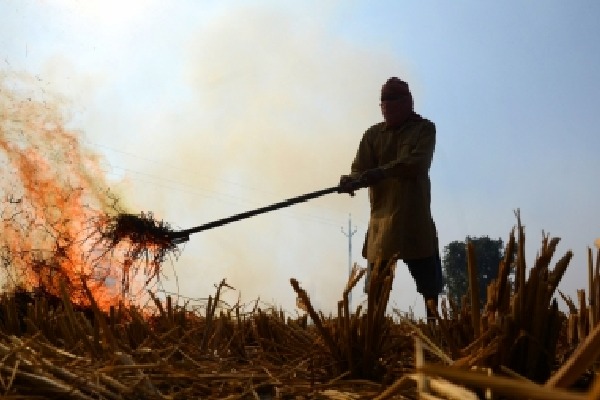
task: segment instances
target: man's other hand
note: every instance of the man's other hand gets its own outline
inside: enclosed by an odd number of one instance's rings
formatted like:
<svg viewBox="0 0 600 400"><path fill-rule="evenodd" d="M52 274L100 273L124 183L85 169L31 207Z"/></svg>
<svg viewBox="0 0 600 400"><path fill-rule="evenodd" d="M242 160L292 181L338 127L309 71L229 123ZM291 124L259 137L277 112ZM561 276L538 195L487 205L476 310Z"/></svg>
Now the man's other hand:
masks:
<svg viewBox="0 0 600 400"><path fill-rule="evenodd" d="M385 178L384 173L381 168L374 168L369 170L364 171L360 176L358 180L362 187L367 187L372 186L378 183Z"/></svg>
<svg viewBox="0 0 600 400"><path fill-rule="evenodd" d="M358 183L352 176L348 175L342 175L339 182L338 187L338 193L347 193L351 195L352 196L354 196L354 191L360 188L360 186Z"/></svg>

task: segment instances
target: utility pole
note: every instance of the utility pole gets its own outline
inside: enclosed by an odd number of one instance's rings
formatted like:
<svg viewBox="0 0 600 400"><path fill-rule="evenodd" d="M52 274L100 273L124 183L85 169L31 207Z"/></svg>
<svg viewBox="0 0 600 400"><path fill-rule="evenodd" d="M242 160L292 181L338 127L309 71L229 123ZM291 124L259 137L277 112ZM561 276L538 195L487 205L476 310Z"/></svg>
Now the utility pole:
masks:
<svg viewBox="0 0 600 400"><path fill-rule="evenodd" d="M342 233L348 238L348 275L350 278L352 271L352 237L356 232L357 230L355 225L354 230L352 230L351 225L351 214L349 214L348 226L348 230L349 231L345 232L343 226L341 229ZM351 304L352 294L350 291L348 299L349 307Z"/></svg>

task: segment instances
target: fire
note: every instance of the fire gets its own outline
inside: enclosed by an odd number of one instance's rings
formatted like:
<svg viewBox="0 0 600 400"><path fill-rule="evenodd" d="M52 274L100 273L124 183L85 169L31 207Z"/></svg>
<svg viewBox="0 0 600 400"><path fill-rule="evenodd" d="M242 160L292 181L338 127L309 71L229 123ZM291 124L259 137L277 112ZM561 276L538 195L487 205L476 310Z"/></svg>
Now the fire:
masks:
<svg viewBox="0 0 600 400"><path fill-rule="evenodd" d="M148 253L132 252L127 242L112 243L102 235L111 215L119 213L116 197L110 193L105 176L100 167L100 158L81 147L77 132L65 128L65 121L61 114L61 101L40 95L30 78L0 74L0 166L3 172L0 182L2 190L0 202L0 255L5 291L19 286L32 290L39 287L58 296L61 280L68 287L74 302L85 304L89 301L84 289L86 284L98 304L104 309L126 296L130 298L147 283L142 277L139 285L133 284L140 265L153 265L149 279L158 278L157 260L148 258Z"/></svg>

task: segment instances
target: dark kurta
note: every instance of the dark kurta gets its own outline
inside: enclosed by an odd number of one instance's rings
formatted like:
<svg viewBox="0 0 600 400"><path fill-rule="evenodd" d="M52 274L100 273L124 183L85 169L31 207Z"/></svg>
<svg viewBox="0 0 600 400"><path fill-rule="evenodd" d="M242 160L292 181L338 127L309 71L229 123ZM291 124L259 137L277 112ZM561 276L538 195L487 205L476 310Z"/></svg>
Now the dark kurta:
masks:
<svg viewBox="0 0 600 400"><path fill-rule="evenodd" d="M431 201L429 171L434 151L436 134L435 126L429 119L411 118L398 129L388 129L383 122L373 126L364 133L351 168L352 174L355 178L368 169L379 167L383 169L386 179L369 188L371 211L367 237L365 243L363 254L369 262L388 260L397 254L400 259L414 259L428 257L434 255L436 250L435 246L436 234L430 208Z"/></svg>

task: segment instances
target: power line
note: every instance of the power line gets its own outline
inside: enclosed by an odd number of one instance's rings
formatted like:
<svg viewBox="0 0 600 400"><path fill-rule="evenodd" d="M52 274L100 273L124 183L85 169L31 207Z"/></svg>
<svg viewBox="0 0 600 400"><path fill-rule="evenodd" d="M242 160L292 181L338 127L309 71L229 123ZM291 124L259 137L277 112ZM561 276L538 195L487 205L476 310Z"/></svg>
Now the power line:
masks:
<svg viewBox="0 0 600 400"><path fill-rule="evenodd" d="M200 188L194 185L188 184L180 180L160 176L146 172L139 171L114 164L107 160L100 161L100 169L107 175L121 176L116 170L122 171L122 173L129 174L136 176L135 181L151 184L153 186L171 190L175 190L189 195L203 197L203 198L225 202L239 206L252 206L258 203L249 199L213 190ZM134 153L125 151L108 146L84 140L89 146L101 148L119 153L142 160L157 166L162 165L169 169L182 171L183 169L155 159L144 157ZM336 218L302 212L294 211L282 211L282 213L290 217L303 220L330 226L336 226ZM218 181L222 183L231 184L250 190L268 194L272 193L235 182L219 179ZM330 214L336 212L322 207L317 207L322 211L324 211Z"/></svg>
<svg viewBox="0 0 600 400"><path fill-rule="evenodd" d="M109 171L105 170L106 173L119 175L112 171L117 170L138 176L137 181L149 183L157 187L180 191L180 192L209 199L215 199L240 206L239 205L253 206L259 204L255 201L249 200L241 197L221 192L199 188L196 186L187 184L177 179L167 178L147 173L116 165L107 160L103 160L102 164L106 165ZM122 154L126 156L138 159L156 166L160 165L175 171L188 171L180 167L156 159L91 141L83 139L89 146L96 147ZM281 213L293 218L331 226L336 225L335 218L330 218L318 215L295 211L286 210L282 210ZM237 186L249 190L265 194L274 194L273 192L267 191L251 186L229 180L219 179L218 182ZM327 213L331 213L335 211L321 207L316 208ZM365 225L364 221L359 221L361 225ZM142 177L146 179L139 179Z"/></svg>
<svg viewBox="0 0 600 400"><path fill-rule="evenodd" d="M200 189L194 186L175 180L161 177L143 172L137 171L127 168L116 166L106 161L102 163L107 167L101 169L108 174L113 174L113 169L118 169L137 176L134 181L150 184L156 187L172 190L174 190L194 196L199 196L208 199L227 203L238 206L253 207L259 203L241 197L211 190ZM330 226L336 225L335 218L295 211L288 211L282 210L281 213L288 216L296 219L300 219ZM325 210L329 213L333 212L330 210Z"/></svg>

